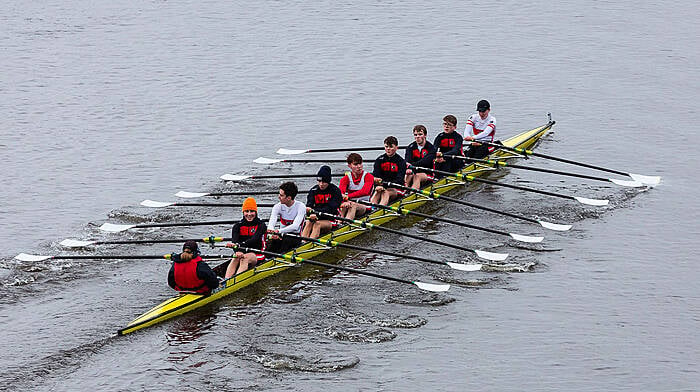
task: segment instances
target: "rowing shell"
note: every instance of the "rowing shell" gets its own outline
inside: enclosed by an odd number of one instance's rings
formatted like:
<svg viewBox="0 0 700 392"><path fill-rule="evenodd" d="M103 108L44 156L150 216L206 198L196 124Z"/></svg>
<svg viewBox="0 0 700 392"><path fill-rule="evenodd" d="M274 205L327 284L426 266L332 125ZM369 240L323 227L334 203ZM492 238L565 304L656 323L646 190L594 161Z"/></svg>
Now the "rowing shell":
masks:
<svg viewBox="0 0 700 392"><path fill-rule="evenodd" d="M132 321L125 327L117 331L119 335L124 335L156 324L191 311L229 295L247 286L292 267L300 265L299 263L281 259L271 259L256 267L223 281L220 286L209 295L193 294L181 294L167 300L156 306ZM551 121L545 125L523 132L508 139L503 142L504 146L526 149L532 149L536 142L549 131L555 122ZM341 242L345 242L369 230L361 225L345 225L325 235L320 239ZM319 244L309 242L287 253L287 255L311 258L324 252L331 248ZM443 194L465 184L458 179L447 177L423 188L436 194ZM393 203L393 207L413 210L432 200L421 194L411 194ZM377 210L361 220L376 225L381 225L402 215L386 210ZM494 168L476 163L463 168L461 173L476 176L486 175ZM501 159L520 156L514 153L503 150L499 150L491 155L491 159ZM227 262L213 268L218 272L225 268Z"/></svg>

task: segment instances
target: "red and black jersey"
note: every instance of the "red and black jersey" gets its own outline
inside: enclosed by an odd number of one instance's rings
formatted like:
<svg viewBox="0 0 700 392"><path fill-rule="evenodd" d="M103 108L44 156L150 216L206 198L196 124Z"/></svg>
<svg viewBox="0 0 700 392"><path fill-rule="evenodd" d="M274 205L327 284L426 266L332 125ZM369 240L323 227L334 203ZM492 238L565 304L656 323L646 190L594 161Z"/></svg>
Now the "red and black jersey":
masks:
<svg viewBox="0 0 700 392"><path fill-rule="evenodd" d="M375 178L381 178L383 183L390 182L404 185L406 167L407 169L406 161L396 153L390 157L385 153L377 158L374 163L373 174Z"/></svg>
<svg viewBox="0 0 700 392"><path fill-rule="evenodd" d="M266 224L263 222L256 216L253 220L249 222L244 218L233 226L232 231L232 242L241 245L239 246L262 250L263 250L265 245L265 234L267 230Z"/></svg>
<svg viewBox="0 0 700 392"><path fill-rule="evenodd" d="M311 208L316 211L336 215L338 214L338 210L343 199L342 194L338 186L331 183L329 183L325 190L321 190L317 184L311 188L307 196L307 201L306 206Z"/></svg>
<svg viewBox="0 0 700 392"><path fill-rule="evenodd" d="M462 155L463 139L462 135L455 131L448 133L442 132L436 136L433 144L437 150L441 152L444 155Z"/></svg>
<svg viewBox="0 0 700 392"><path fill-rule="evenodd" d="M436 149L433 144L427 141L426 142L422 149L419 149L417 144L414 140L414 142L408 145L406 149L405 155L405 159L406 163L414 166L428 168L433 168L433 162L436 156Z"/></svg>

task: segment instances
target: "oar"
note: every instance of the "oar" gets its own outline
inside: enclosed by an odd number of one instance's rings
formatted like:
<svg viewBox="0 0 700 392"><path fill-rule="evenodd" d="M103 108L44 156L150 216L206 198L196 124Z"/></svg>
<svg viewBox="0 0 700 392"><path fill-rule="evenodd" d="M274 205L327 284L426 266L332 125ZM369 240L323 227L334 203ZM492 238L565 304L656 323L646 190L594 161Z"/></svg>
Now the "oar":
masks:
<svg viewBox="0 0 700 392"><path fill-rule="evenodd" d="M241 196L264 195L279 195L279 190L274 191L242 191L226 192L210 193L194 192L180 191L175 194L176 197L185 198L213 197L226 196ZM298 191L298 194L304 194L308 193L308 191Z"/></svg>
<svg viewBox="0 0 700 392"><path fill-rule="evenodd" d="M240 181L250 179L267 179L290 178L313 178L317 177L317 174L286 174L264 175L245 175L227 174L221 175L220 179L227 181ZM345 175L344 173L337 173L330 176L335 177L341 177Z"/></svg>
<svg viewBox="0 0 700 392"><path fill-rule="evenodd" d="M309 264L329 269L333 269L340 270L357 274L369 276L387 280L414 285L423 290L434 292L444 292L449 290L450 285L448 284L441 285L407 280L395 277L352 268L324 263L309 259L302 258L298 256L286 254L282 254L239 246L234 248L243 252L247 253L251 252L259 254L263 254L267 256L284 259L295 263L297 262Z"/></svg>
<svg viewBox="0 0 700 392"><path fill-rule="evenodd" d="M644 185L654 186L660 183L661 177L659 176L649 176L625 172L606 168L581 162L571 160L534 152L530 150L505 146L497 143L485 142L479 142L484 144L526 155L530 155L543 158L562 162L593 169L630 177L634 180L646 184Z"/></svg>
<svg viewBox="0 0 700 392"><path fill-rule="evenodd" d="M279 148L276 152L277 154L286 155L295 155L307 153L323 153L332 152L361 151L382 150L384 149L383 145L382 147L359 147L351 148L353 147L337 148L315 149L291 149ZM398 149L405 149L407 146L399 146Z"/></svg>
<svg viewBox="0 0 700 392"><path fill-rule="evenodd" d="M194 239L163 239L141 240L128 240L108 241L86 240L82 240L66 239L60 242L60 245L69 248L79 248L94 245L105 245L128 244L140 244L163 243L183 243L187 241L192 241L208 243L213 243L232 240L231 238L217 237L210 236L209 237Z"/></svg>
<svg viewBox="0 0 700 392"><path fill-rule="evenodd" d="M193 226L211 225L234 224L240 221L240 219L235 220L212 221L196 222L185 222L163 223L135 224L129 225L105 223L99 227L100 230L108 232L120 232L135 228L143 228L166 227Z"/></svg>
<svg viewBox="0 0 700 392"><path fill-rule="evenodd" d="M146 207L159 208L172 206L183 207L192 207L196 206L203 207L242 207L243 203L190 203L168 202L162 202L150 200L146 199L139 204ZM257 203L257 207L272 207L275 205L271 203Z"/></svg>
<svg viewBox="0 0 700 392"><path fill-rule="evenodd" d="M428 242L452 248L475 253L478 257L492 261L504 261L508 256L508 254L494 253L481 250L467 248L459 245L408 233L377 225L361 220L355 220L346 218L336 215L325 213L312 211L310 211L320 217L324 217L331 220L336 220L356 225L364 228L375 229L382 231L389 232L394 234L411 238L421 241Z"/></svg>
<svg viewBox="0 0 700 392"><path fill-rule="evenodd" d="M417 256L392 252L343 243L331 240L324 240L287 233L282 235L316 243L322 245L336 247L340 247L357 250L373 253L399 257L436 264L446 265L454 269L462 271L476 271L481 270L483 264L468 264L443 261Z"/></svg>
<svg viewBox="0 0 700 392"><path fill-rule="evenodd" d="M272 164L285 162L290 163L343 163L348 162L344 159L335 159L331 160L327 159L278 159L262 157L258 157L252 162L260 164Z"/></svg>
<svg viewBox="0 0 700 392"><path fill-rule="evenodd" d="M415 171L424 171L462 179L473 182L479 182L496 186L501 186L536 193L556 197L578 201L580 203L593 206L604 206L609 204L609 200L593 199L567 195L551 192L515 185L497 182L459 173L454 173L432 169L412 166L411 168Z"/></svg>
<svg viewBox="0 0 700 392"><path fill-rule="evenodd" d="M502 161L468 158L468 157L453 155L448 155L448 156L459 159L465 160L469 162L478 162L491 165L541 172L587 179L606 182L611 182L617 185L628 187L641 187L646 185L639 181L634 181L622 180L610 178L606 178L556 170L518 165L509 163Z"/></svg>
<svg viewBox="0 0 700 392"><path fill-rule="evenodd" d="M26 262L35 262L53 259L86 259L91 260L124 259L163 259L170 260L172 255L173 254L157 255L47 255L36 255L21 253L14 257L15 259ZM229 255L202 255L202 259L226 259L232 257Z"/></svg>
<svg viewBox="0 0 700 392"><path fill-rule="evenodd" d="M491 208L478 205L436 193L432 191L420 190L394 183L388 182L387 186L427 196L434 199L446 200L447 201L490 212L530 222L539 224L543 227L551 230L560 231L567 231L571 229L572 225L557 224L539 220Z"/></svg>
<svg viewBox="0 0 700 392"><path fill-rule="evenodd" d="M502 231L474 225L446 218L439 217L410 210L403 208L389 206L362 201L360 199L359 203L369 206L396 212L405 215L412 215L456 225L473 229L510 237L518 241L530 243L540 243L545 237L538 237L528 236L512 233Z"/></svg>

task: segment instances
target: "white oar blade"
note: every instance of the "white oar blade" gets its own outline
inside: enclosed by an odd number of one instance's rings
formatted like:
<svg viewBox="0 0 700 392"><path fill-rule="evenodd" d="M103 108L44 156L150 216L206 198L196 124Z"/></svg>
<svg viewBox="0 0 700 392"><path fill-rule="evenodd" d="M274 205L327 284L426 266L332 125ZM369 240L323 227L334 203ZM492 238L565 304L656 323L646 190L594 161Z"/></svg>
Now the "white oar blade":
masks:
<svg viewBox="0 0 700 392"><path fill-rule="evenodd" d="M482 269L482 264L465 264L461 263L447 262L447 265L454 269L462 271L478 271Z"/></svg>
<svg viewBox="0 0 700 392"><path fill-rule="evenodd" d="M146 199L139 204L146 207L159 208L175 205L173 204L177 204L173 202L160 202Z"/></svg>
<svg viewBox="0 0 700 392"><path fill-rule="evenodd" d="M630 187L641 187L645 186L643 182L637 181L633 181L614 179L610 178L609 181L613 183L621 186Z"/></svg>
<svg viewBox="0 0 700 392"><path fill-rule="evenodd" d="M285 160L283 159L274 159L263 157L258 157L253 161L254 163L263 164L272 164L282 162Z"/></svg>
<svg viewBox="0 0 700 392"><path fill-rule="evenodd" d="M99 227L100 230L110 232L122 232L134 227L136 225L122 225L107 223L105 223Z"/></svg>
<svg viewBox="0 0 700 392"><path fill-rule="evenodd" d="M661 180L661 176L648 176L631 173L627 173L633 180L644 183L645 185L654 186L659 184Z"/></svg>
<svg viewBox="0 0 700 392"><path fill-rule="evenodd" d="M423 290L434 292L445 292L449 290L450 286L449 284L440 285L420 282L413 282L416 286Z"/></svg>
<svg viewBox="0 0 700 392"><path fill-rule="evenodd" d="M493 261L504 261L508 256L508 254L497 253L489 252L481 250L475 250L475 254L476 253L478 257L488 260Z"/></svg>
<svg viewBox="0 0 700 392"><path fill-rule="evenodd" d="M577 201L583 204L594 206L605 206L609 204L609 200L603 199L594 199L579 197L574 197Z"/></svg>
<svg viewBox="0 0 700 392"><path fill-rule="evenodd" d="M309 150L297 150L291 149L279 148L276 152L277 154L286 155L296 155L305 153Z"/></svg>
<svg viewBox="0 0 700 392"><path fill-rule="evenodd" d="M227 181L239 181L247 179L253 177L249 175L239 175L229 174L225 174L220 177L220 179Z"/></svg>
<svg viewBox="0 0 700 392"><path fill-rule="evenodd" d="M539 224L543 227L551 230L558 231L567 231L571 229L572 225L557 224L543 221L538 221Z"/></svg>
<svg viewBox="0 0 700 392"><path fill-rule="evenodd" d="M538 243L543 241L544 237L540 237L528 236L512 233L508 234L514 239L518 241L529 243Z"/></svg>
<svg viewBox="0 0 700 392"><path fill-rule="evenodd" d="M194 198L203 197L209 195L209 193L200 193L192 192L180 191L175 194L176 197L185 198Z"/></svg>
<svg viewBox="0 0 700 392"><path fill-rule="evenodd" d="M34 262L43 261L49 259L50 259L54 256L46 256L34 255L23 253L21 253L14 257L14 258L21 261L28 262Z"/></svg>
<svg viewBox="0 0 700 392"><path fill-rule="evenodd" d="M98 241L83 241L70 239L66 239L60 242L61 247L62 246L70 248L78 248L88 246L93 244L97 242Z"/></svg>

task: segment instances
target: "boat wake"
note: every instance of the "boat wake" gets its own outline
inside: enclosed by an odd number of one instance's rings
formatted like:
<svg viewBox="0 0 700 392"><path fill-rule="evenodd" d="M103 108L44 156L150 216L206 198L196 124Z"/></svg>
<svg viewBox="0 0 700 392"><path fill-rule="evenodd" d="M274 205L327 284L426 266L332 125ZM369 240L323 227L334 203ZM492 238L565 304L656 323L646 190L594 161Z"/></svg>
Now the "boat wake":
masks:
<svg viewBox="0 0 700 392"><path fill-rule="evenodd" d="M334 357L330 355L297 355L271 352L253 347L249 347L236 355L252 361L256 362L269 369L300 371L320 373L329 373L351 368L355 367L361 360L357 357L344 357L340 356Z"/></svg>

